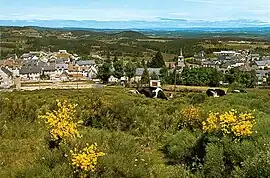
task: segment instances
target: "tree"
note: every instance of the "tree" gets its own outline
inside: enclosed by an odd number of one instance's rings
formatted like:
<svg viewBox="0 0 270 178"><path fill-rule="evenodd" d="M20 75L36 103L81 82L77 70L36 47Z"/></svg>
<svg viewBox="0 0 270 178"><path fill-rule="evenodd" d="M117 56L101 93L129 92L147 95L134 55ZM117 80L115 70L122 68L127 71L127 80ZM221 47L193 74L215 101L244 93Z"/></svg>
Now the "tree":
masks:
<svg viewBox="0 0 270 178"><path fill-rule="evenodd" d="M124 70L122 61L117 60L113 63L114 71L113 73L114 77L115 77L119 79L124 75Z"/></svg>
<svg viewBox="0 0 270 178"><path fill-rule="evenodd" d="M129 62L125 65L124 70L124 71L126 75L129 79L129 83L130 81L130 79L135 76L136 68L136 66L131 62Z"/></svg>
<svg viewBox="0 0 270 178"><path fill-rule="evenodd" d="M231 84L236 82L237 83L244 84L246 87L251 88L255 87L257 84L258 79L255 71L240 71L239 69L235 68L233 69L231 69L228 74L225 74L225 81Z"/></svg>
<svg viewBox="0 0 270 178"><path fill-rule="evenodd" d="M107 51L106 54L106 59L109 60L110 58L110 51Z"/></svg>
<svg viewBox="0 0 270 178"><path fill-rule="evenodd" d="M145 59L142 59L140 66L143 67L147 64L146 63ZM139 66L138 65L138 67L139 67Z"/></svg>
<svg viewBox="0 0 270 178"><path fill-rule="evenodd" d="M115 54L114 57L113 62L117 62L118 60L117 56Z"/></svg>
<svg viewBox="0 0 270 178"><path fill-rule="evenodd" d="M149 84L150 80L149 73L147 68L145 65L143 73L141 77L141 83L144 84Z"/></svg>
<svg viewBox="0 0 270 178"><path fill-rule="evenodd" d="M105 83L109 82L108 81L108 80L112 74L111 69L111 63L109 61L105 61L105 62L100 68L99 66L98 74L98 78L99 78Z"/></svg>
<svg viewBox="0 0 270 178"><path fill-rule="evenodd" d="M159 78L157 74L155 73L157 72L153 72L151 75L151 80L158 80Z"/></svg>
<svg viewBox="0 0 270 178"><path fill-rule="evenodd" d="M267 87L268 86L270 86L270 76L268 76L266 80Z"/></svg>
<svg viewBox="0 0 270 178"><path fill-rule="evenodd" d="M165 61L164 63L163 57L160 51L158 51L154 57L153 57L151 61L148 65L149 67L156 68L161 68L165 66Z"/></svg>
<svg viewBox="0 0 270 178"><path fill-rule="evenodd" d="M213 68L194 68L188 69L190 68L185 68L182 73L182 83L186 85L205 86L209 86L214 87L218 86L222 78L222 73Z"/></svg>

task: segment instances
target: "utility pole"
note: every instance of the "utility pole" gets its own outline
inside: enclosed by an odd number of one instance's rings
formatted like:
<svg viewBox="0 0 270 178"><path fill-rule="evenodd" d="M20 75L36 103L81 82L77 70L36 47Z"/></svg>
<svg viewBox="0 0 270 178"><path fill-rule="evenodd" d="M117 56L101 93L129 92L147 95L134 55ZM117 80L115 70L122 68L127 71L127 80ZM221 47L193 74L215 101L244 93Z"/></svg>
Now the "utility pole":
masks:
<svg viewBox="0 0 270 178"><path fill-rule="evenodd" d="M79 78L78 73L79 71L77 66L77 91L78 89L78 76Z"/></svg>
<svg viewBox="0 0 270 178"><path fill-rule="evenodd" d="M176 86L177 72L178 72L177 67L177 63L176 61L175 71L175 75L174 78L175 76L174 81L174 91L176 94Z"/></svg>
<svg viewBox="0 0 270 178"><path fill-rule="evenodd" d="M39 91L40 89L40 82L41 74L39 72Z"/></svg>

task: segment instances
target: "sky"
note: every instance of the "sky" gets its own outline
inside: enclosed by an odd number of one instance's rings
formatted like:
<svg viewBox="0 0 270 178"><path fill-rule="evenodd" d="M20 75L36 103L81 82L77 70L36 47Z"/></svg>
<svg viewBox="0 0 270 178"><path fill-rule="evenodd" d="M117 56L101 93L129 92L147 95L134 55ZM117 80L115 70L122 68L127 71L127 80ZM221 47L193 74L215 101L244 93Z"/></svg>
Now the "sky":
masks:
<svg viewBox="0 0 270 178"><path fill-rule="evenodd" d="M68 23L58 26L74 26L87 27L92 26L98 28L112 27L116 28L123 22L121 27L135 28L156 27L187 27L185 26L198 27L203 26L224 27L239 26L243 27L248 26L270 26L270 0L161 0L86 0L18 0L14 1L6 0L0 0L0 25L17 25L17 23L7 23L2 20L17 20L27 21L27 23L21 23L21 25L35 25L36 20L46 20L41 23L42 26L56 26L54 22L53 24L45 23L54 20L77 20L75 21L92 20L97 22L79 23Z"/></svg>
<svg viewBox="0 0 270 178"><path fill-rule="evenodd" d="M161 0L102 0L19 0L15 1L5 0L0 0L0 20L86 20L109 21L139 20L148 21L156 21L164 18L194 20L198 20L217 21L243 19L256 20L270 22L270 0Z"/></svg>

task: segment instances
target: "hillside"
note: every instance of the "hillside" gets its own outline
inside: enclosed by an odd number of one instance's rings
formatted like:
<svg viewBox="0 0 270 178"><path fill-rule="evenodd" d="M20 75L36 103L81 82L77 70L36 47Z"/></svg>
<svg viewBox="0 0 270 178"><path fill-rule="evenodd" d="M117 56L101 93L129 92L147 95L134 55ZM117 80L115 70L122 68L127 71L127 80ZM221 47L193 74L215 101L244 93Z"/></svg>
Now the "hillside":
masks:
<svg viewBox="0 0 270 178"><path fill-rule="evenodd" d="M112 37L117 38L121 38L136 39L143 39L147 37L143 34L139 32L133 31L123 31L118 33L112 34L111 35Z"/></svg>
<svg viewBox="0 0 270 178"><path fill-rule="evenodd" d="M96 170L84 173L93 177L135 177L140 178L155 177L165 178L182 177L266 177L270 175L269 153L270 143L269 127L270 123L270 99L269 90L252 90L245 94L233 94L218 98L206 98L206 94L180 93L179 97L168 101L147 99L142 96L128 94L126 89L111 87L100 90L54 90L30 91L6 93L0 93L0 177L45 177L49 178L62 177L79 177L83 174L80 169L72 167L70 150L83 148L88 144L97 143L98 150L106 154L97 159ZM39 116L57 109L57 100L63 101L67 100L68 104L76 104L74 117L76 121L81 120L83 124L77 128L82 137L70 139L58 145L51 140L49 129L46 125L45 120L37 116ZM229 124L222 129L218 127L211 132L206 127L208 122L215 118L209 111L222 114L228 111L232 112L223 115L225 119L231 119L232 114L237 115L237 119L246 118L232 126L233 120L221 124ZM73 116L72 111L64 110L66 114L62 116ZM244 130L237 130L236 126L244 127ZM237 110L238 114L231 110ZM253 122L253 115L256 122Z"/></svg>
<svg viewBox="0 0 270 178"><path fill-rule="evenodd" d="M65 49L69 52L78 54L80 56L88 56L93 53L105 57L109 51L112 56L117 56L121 59L125 60L129 59L138 62L151 59L159 49L164 55L165 61L173 61L175 56L179 54L180 49L182 48L185 58L193 57L196 54L201 51L205 52L207 57L212 55L214 51L227 50L253 50L254 53L259 53L263 52L265 56L269 54L269 41L265 38L251 38L239 35L240 36L227 36L227 33L234 33L231 31L225 31L224 34L218 30L209 32L195 29L187 31L183 30L177 31L135 31L111 30L75 28L58 28L26 27L2 27L1 40L0 59L4 59L9 54L15 53L19 56L30 51L36 51L40 50L47 51L50 49L52 51L57 51L60 49ZM229 41L237 41L235 44L231 45ZM246 44L238 43L240 41L248 42ZM240 30L239 33L243 34L245 32ZM259 33L264 33L264 31L260 31Z"/></svg>

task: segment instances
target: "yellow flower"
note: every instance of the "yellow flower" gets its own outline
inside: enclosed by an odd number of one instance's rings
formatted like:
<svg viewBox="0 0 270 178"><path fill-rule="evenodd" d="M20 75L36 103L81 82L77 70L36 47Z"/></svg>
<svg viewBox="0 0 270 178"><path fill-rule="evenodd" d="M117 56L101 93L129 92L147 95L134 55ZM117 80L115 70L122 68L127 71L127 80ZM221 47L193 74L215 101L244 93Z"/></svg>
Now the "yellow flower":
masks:
<svg viewBox="0 0 270 178"><path fill-rule="evenodd" d="M86 173L90 172L94 172L96 170L97 160L98 162L98 157L101 157L105 155L105 153L97 151L97 145L96 143L89 146L87 143L87 147L83 148L83 150L78 152L79 151L75 148L74 150L71 150L72 157L71 162L72 160L72 166L77 170L75 171L79 172L81 171Z"/></svg>
<svg viewBox="0 0 270 178"><path fill-rule="evenodd" d="M199 124L200 126L201 120L200 113L200 109L195 107L191 105L181 110L181 115L183 119L182 123L180 124L184 127L198 127Z"/></svg>
<svg viewBox="0 0 270 178"><path fill-rule="evenodd" d="M65 141L71 138L81 137L80 136L80 135L77 128L78 126L78 122L75 122L75 114L76 110L75 109L77 105L75 104L68 104L66 100L62 102L61 103L58 99L57 101L57 105L58 109L51 112L47 112L45 115L41 115L38 117L44 119L49 129L49 131L50 135L53 140L57 140L62 139L60 140Z"/></svg>
<svg viewBox="0 0 270 178"><path fill-rule="evenodd" d="M207 119L207 120L202 123L203 127L203 131L207 133L213 133L211 132L221 131L224 135L229 134L231 134L238 137L245 136L249 136L252 134L252 130L255 123L254 116L250 113L243 113L237 114L239 113L235 110L231 110L231 111L223 113L225 114L214 113L210 113L208 118Z"/></svg>

